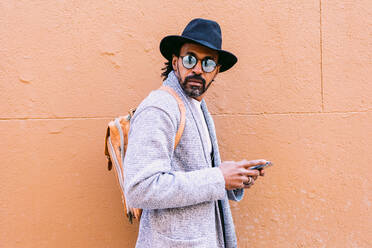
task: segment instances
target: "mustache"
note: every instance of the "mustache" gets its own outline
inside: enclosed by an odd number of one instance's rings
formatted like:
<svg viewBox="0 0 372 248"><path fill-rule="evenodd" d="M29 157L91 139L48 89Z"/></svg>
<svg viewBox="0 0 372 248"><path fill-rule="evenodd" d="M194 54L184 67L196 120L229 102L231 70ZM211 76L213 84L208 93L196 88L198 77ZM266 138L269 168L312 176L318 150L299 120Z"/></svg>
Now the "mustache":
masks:
<svg viewBox="0 0 372 248"><path fill-rule="evenodd" d="M199 75L189 75L191 76L187 76L184 81L186 83L193 79L198 80L200 80L202 83L204 88L206 83L205 80Z"/></svg>

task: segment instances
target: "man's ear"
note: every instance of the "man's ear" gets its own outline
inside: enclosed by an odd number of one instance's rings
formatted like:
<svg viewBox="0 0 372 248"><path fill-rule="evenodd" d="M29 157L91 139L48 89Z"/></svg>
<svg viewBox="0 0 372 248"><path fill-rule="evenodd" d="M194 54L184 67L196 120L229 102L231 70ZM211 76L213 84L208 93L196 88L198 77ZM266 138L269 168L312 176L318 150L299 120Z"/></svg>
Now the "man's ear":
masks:
<svg viewBox="0 0 372 248"><path fill-rule="evenodd" d="M177 71L177 65L178 57L173 54L172 57L172 66L174 71Z"/></svg>

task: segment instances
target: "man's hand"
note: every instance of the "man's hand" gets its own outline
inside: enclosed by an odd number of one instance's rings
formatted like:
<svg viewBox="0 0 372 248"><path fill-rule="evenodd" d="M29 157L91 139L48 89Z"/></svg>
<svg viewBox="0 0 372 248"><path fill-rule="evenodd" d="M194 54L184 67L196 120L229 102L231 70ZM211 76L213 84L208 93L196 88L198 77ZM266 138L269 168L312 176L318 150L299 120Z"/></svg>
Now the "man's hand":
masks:
<svg viewBox="0 0 372 248"><path fill-rule="evenodd" d="M231 190L243 188L248 188L253 185L258 176L264 176L264 169L258 170L251 170L248 168L257 165L264 164L269 161L262 159L257 160L253 160L249 161L245 160L239 161L240 162L228 161L222 162L218 168L221 170L225 180L225 186L227 190Z"/></svg>

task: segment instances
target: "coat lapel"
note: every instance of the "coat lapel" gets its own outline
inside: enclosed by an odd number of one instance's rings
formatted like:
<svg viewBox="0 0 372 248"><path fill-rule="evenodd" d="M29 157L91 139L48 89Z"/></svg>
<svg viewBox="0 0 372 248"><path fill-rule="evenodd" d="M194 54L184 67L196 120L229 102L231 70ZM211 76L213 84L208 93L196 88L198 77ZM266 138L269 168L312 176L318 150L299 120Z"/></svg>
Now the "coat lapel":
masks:
<svg viewBox="0 0 372 248"><path fill-rule="evenodd" d="M203 151L205 159L208 164L211 164L211 157L209 153L208 155L207 148L207 141L206 139L208 134L206 134L204 129L202 125L202 117L200 116L196 107L192 102L192 99L185 94L181 86L180 85L178 80L173 71L169 73L168 78L164 81L163 85L168 86L175 90L177 93L181 98L185 104L186 109L189 110L197 127L197 130L199 134L199 136L201 140ZM209 130L208 121L207 123L208 128ZM213 144L212 142L212 146L213 148Z"/></svg>

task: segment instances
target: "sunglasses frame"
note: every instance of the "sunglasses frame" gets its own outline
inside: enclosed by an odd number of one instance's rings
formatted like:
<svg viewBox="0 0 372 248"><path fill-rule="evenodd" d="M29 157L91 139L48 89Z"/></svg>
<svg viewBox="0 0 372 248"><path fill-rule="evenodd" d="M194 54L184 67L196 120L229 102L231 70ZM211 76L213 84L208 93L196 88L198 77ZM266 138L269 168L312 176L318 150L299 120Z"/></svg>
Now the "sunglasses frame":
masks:
<svg viewBox="0 0 372 248"><path fill-rule="evenodd" d="M187 69L192 69L197 65L199 61L201 61L201 67L203 71L203 72L207 73L211 73L212 72L217 68L218 64L217 62L213 60L210 56L207 56L200 60L195 54L191 53L189 53L184 56L178 56L180 57L182 61L182 65ZM191 56L195 58L196 59L196 63L190 68L189 68L185 66L183 58L189 56ZM206 60L212 60L215 64L215 65L212 71L209 72L205 71L203 64L203 60L204 61Z"/></svg>

